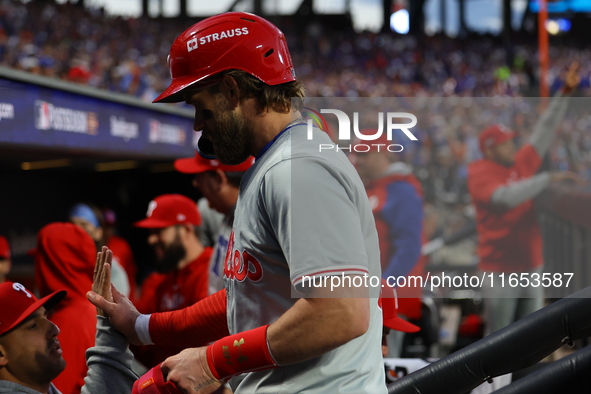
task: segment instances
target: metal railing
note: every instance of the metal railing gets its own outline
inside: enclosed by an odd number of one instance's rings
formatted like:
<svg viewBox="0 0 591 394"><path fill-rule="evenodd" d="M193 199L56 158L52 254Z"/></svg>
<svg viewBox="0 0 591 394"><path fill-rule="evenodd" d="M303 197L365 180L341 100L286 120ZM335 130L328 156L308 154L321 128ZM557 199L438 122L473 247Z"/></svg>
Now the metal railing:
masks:
<svg viewBox="0 0 591 394"><path fill-rule="evenodd" d="M568 287L558 287L552 286L546 289L546 296L550 298L561 298L591 285L591 188L576 188L562 185L550 187L538 198L539 220L543 238L545 267L543 272L558 273L573 273L572 280Z"/></svg>

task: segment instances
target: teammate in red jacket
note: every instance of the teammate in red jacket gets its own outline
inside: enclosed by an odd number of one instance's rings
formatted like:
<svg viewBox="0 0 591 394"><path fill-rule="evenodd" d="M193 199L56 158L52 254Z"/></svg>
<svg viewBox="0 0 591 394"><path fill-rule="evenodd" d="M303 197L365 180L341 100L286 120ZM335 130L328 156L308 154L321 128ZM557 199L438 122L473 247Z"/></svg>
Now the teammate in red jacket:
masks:
<svg viewBox="0 0 591 394"><path fill-rule="evenodd" d="M479 268L486 272L522 272L530 274L540 273L543 265L542 240L532 199L542 192L551 182L566 179L579 179L571 172L555 173L543 172L536 174L554 137L554 132L566 113L568 99L560 95L569 95L579 82L578 67L574 64L569 71L564 90L550 102L549 107L536 124L529 141L516 152L514 141L515 133L502 125L491 125L480 134L479 140L484 159L471 163L468 169L468 188L477 212L477 218ZM485 282L485 309L487 324L487 333L491 333L542 307L543 294L541 286L518 287L500 286L500 282L489 288L491 282Z"/></svg>
<svg viewBox="0 0 591 394"><path fill-rule="evenodd" d="M191 305L208 296L208 269L212 248L203 247L196 232L201 223L201 218L194 201L184 196L176 194L167 194L155 198L149 205L146 218L136 223L136 227L148 228L151 232L147 242L153 247L157 261L156 272L147 277L142 285L140 298L136 304L138 310L144 313L166 312L181 309ZM159 346L134 350L136 357L147 366L153 367L168 357L177 353L187 347L182 342L175 346Z"/></svg>
<svg viewBox="0 0 591 394"><path fill-rule="evenodd" d="M49 319L61 329L60 339L66 366L65 370L52 381L63 394L75 394L80 393L87 371L85 351L95 345L95 338L97 321L95 308L87 302L85 293L92 288L94 265L96 258L96 249L94 241L82 228L70 223L53 223L46 226L39 232L37 248L35 255L35 271L36 285L42 298L59 290L67 290L67 296L53 311Z"/></svg>

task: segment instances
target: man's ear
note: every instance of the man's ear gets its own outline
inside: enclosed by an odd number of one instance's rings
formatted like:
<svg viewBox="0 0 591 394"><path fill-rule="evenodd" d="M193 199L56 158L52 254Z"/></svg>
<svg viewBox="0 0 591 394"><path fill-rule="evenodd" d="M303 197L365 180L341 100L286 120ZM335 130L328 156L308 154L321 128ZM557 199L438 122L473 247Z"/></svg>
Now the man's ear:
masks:
<svg viewBox="0 0 591 394"><path fill-rule="evenodd" d="M229 104L231 110L235 109L239 105L240 101L241 95L240 89L235 79L231 76L225 75L222 80L220 87L220 91L226 98Z"/></svg>
<svg viewBox="0 0 591 394"><path fill-rule="evenodd" d="M5 347L0 342L0 368L1 368L7 365L8 361L8 359Z"/></svg>
<svg viewBox="0 0 591 394"><path fill-rule="evenodd" d="M220 169L217 169L215 170L216 174L216 187L218 190L222 187L228 183L228 179L224 171Z"/></svg>

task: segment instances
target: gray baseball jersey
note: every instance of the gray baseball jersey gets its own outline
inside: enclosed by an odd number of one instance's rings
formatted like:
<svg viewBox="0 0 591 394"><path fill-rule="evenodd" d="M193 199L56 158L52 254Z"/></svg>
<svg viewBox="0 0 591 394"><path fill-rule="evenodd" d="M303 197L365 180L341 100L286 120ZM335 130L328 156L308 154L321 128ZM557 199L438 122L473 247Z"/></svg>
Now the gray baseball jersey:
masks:
<svg viewBox="0 0 591 394"><path fill-rule="evenodd" d="M224 265L228 244L232 229L234 218L234 213L235 207L233 207L224 218L219 227L218 233L213 252L210 259L209 280L209 293L210 295L224 288L224 282L223 278L224 270Z"/></svg>
<svg viewBox="0 0 591 394"><path fill-rule="evenodd" d="M307 139L307 127L302 121L290 124L284 131L246 173L242 181L224 268L224 277L228 300L228 327L232 334L273 323L299 299L292 297L295 286L301 285L303 275L314 276L365 274L381 277L377 234L373 217L364 188L356 171L342 152L319 152L319 144L332 144L325 132L315 130L312 141ZM378 394L387 392L381 351L382 317L376 298L371 298L369 330L363 335L317 358L291 365L247 374L235 389L236 393L291 393L321 394L332 393Z"/></svg>
<svg viewBox="0 0 591 394"><path fill-rule="evenodd" d="M216 241L224 215L211 208L206 198L202 197L197 201L197 207L201 215L202 221L201 227L202 231L203 239L201 240L204 246L213 246Z"/></svg>

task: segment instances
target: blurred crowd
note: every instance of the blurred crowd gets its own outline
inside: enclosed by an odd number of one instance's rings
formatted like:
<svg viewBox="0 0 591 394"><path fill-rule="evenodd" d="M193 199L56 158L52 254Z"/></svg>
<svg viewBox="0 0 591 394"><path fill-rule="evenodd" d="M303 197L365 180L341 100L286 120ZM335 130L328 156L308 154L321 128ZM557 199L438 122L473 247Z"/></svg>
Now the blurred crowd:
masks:
<svg viewBox="0 0 591 394"><path fill-rule="evenodd" d="M286 34L298 76L306 85L309 96L388 96L458 96L479 97L532 95L537 84L537 54L535 42L516 44L512 50L512 64L507 65L507 50L492 38L484 37L461 40L437 36L418 39L410 36L394 36L381 34L327 31L318 23L313 22L305 30L296 32L295 27L289 24L281 26ZM186 27L175 20L139 18L124 18L107 15L102 8L86 9L71 3L59 4L44 1L23 3L15 0L1 0L0 5L0 65L136 96L150 102L168 84L169 74L166 62L170 44ZM581 88L587 94L591 88L590 49L577 50L562 46L551 48L550 80L554 90L561 85L561 77L567 65L576 60L583 65Z"/></svg>
<svg viewBox="0 0 591 394"><path fill-rule="evenodd" d="M287 36L298 78L304 82L309 97L499 97L511 98L536 96L539 82L536 42L515 42L509 57L506 49L495 37L476 37L460 40L439 36L427 37L395 36L365 32L327 31L318 23L311 23L305 30L288 23L282 27ZM103 89L132 95L150 102L168 85L170 76L166 62L170 44L186 27L175 20L139 18L124 18L107 15L103 9L86 9L71 3L59 4L43 1L23 3L15 0L0 0L0 65ZM469 115L466 106L459 105L443 118L440 111L426 111L427 125L421 129L420 145L407 149L404 159L413 165L424 186L426 201L437 205L444 204L453 210L465 208L469 202L465 183L467 163L480 157L476 136L487 124L497 118L487 108L491 103L471 100ZM591 117L571 114L561 126L547 165L550 169L573 170L591 180L590 136ZM574 61L579 61L581 80L577 96L591 96L591 50L560 45L551 47L549 78L551 92L557 91L568 66ZM528 136L540 110L529 105L526 110L501 119L523 137Z"/></svg>

